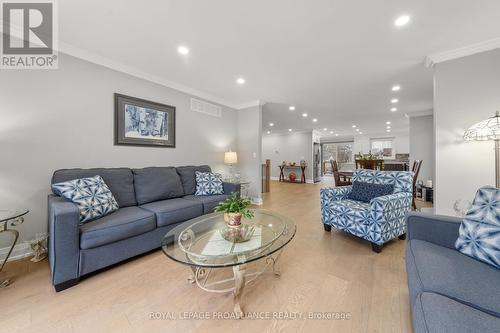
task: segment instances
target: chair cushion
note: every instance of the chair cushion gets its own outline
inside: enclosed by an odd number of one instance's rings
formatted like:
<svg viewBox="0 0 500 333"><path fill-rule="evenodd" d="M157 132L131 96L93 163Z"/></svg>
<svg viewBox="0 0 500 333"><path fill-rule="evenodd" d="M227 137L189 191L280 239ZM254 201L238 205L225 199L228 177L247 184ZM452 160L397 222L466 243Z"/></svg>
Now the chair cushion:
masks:
<svg viewBox="0 0 500 333"><path fill-rule="evenodd" d="M387 195L392 194L394 190L394 186L391 184L375 184L364 182L358 181L354 181L351 193L349 195L349 199L368 203L374 198Z"/></svg>
<svg viewBox="0 0 500 333"><path fill-rule="evenodd" d="M413 179L414 173L410 171L383 171L360 169L356 169L353 174L353 181L358 181L370 183L375 184L390 184L394 186L394 193L405 192L412 193L413 189Z"/></svg>
<svg viewBox="0 0 500 333"><path fill-rule="evenodd" d="M126 207L120 209L113 213L97 220L85 224L80 227L80 246L83 250L97 247L135 236L154 230L156 227L155 215L151 212L145 210L138 207Z"/></svg>
<svg viewBox="0 0 500 333"><path fill-rule="evenodd" d="M92 177L98 175L102 177L114 196L120 208L121 207L136 206L137 204L135 197L133 173L130 168L93 168L91 169L63 169L55 171L52 178L52 184L82 178Z"/></svg>
<svg viewBox="0 0 500 333"><path fill-rule="evenodd" d="M195 195L191 195L183 197L184 199L191 200L202 203L203 207L203 214L205 214L212 213L214 209L218 204L219 202L223 201L229 197L229 195L225 194L220 195L200 196Z"/></svg>
<svg viewBox="0 0 500 333"><path fill-rule="evenodd" d="M203 215L203 203L181 198L176 198L154 202L142 205L141 208L154 212L156 216L157 226L160 227L184 221Z"/></svg>
<svg viewBox="0 0 500 333"><path fill-rule="evenodd" d="M86 223L96 219L101 218L115 211L119 208L117 203L111 192L101 176L96 176L92 177L78 179L52 184L53 191L58 195L70 200L78 206L79 210L79 218L81 223Z"/></svg>
<svg viewBox="0 0 500 333"><path fill-rule="evenodd" d="M471 207L465 216L459 230L459 236L454 246L461 252L467 255L487 263L497 268L500 268L500 189L490 186L486 186L479 189L476 194L475 198Z"/></svg>
<svg viewBox="0 0 500 333"><path fill-rule="evenodd" d="M413 303L421 292L433 292L441 294L496 316L500 316L500 270L462 254L458 251L421 240L413 239L407 243L406 257L410 294Z"/></svg>
<svg viewBox="0 0 500 333"><path fill-rule="evenodd" d="M185 195L190 195L195 193L196 189L196 184L195 171L206 172L211 172L211 168L207 165L201 166L187 166L177 167L176 169L181 179L181 180Z"/></svg>
<svg viewBox="0 0 500 333"><path fill-rule="evenodd" d="M199 196L212 195L217 195L224 194L222 178L222 175L214 173L209 172L205 172L195 171L196 185L196 190L195 195Z"/></svg>
<svg viewBox="0 0 500 333"><path fill-rule="evenodd" d="M490 315L449 298L438 294L427 292L420 295L413 308L414 333L443 332L463 333L474 332L498 332L500 325L500 318Z"/></svg>
<svg viewBox="0 0 500 333"><path fill-rule="evenodd" d="M337 228L348 232L362 238L369 239L368 235L370 224L370 204L353 200L347 199L345 200L335 201L331 203L329 207L330 213L330 221L332 221L332 225Z"/></svg>
<svg viewBox="0 0 500 333"><path fill-rule="evenodd" d="M134 180L136 199L139 205L151 202L156 201L180 197L184 195L182 184L179 176L175 168L171 167L146 167L148 168L136 169L132 169Z"/></svg>

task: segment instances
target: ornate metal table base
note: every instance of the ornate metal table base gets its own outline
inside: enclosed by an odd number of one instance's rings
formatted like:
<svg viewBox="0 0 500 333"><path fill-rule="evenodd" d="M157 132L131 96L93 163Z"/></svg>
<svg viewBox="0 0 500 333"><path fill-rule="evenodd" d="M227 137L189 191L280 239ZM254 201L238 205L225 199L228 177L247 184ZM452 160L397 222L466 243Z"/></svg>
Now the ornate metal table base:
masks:
<svg viewBox="0 0 500 333"><path fill-rule="evenodd" d="M197 285L201 289L208 292L221 293L233 292L234 309L233 310L237 318L242 318L244 315L241 304L241 299L245 286L253 281L267 270L267 268L272 264L273 274L280 277L280 271L278 265L278 261L283 250L281 248L276 255L265 256L265 266L260 270L253 272L249 272L247 268L247 264L244 264L233 266L233 277L212 282L208 282L213 268L209 268L190 266L194 274L188 278L189 282ZM226 284L234 280L234 286L227 288L216 288L219 286Z"/></svg>
<svg viewBox="0 0 500 333"><path fill-rule="evenodd" d="M7 254L0 267L0 273L2 272L4 267L10 256L16 244L19 237L19 233L17 230L13 229L8 229L9 223L11 227L12 226L16 226L22 223L23 223L24 219L23 217L19 217L14 219L2 221L0 225L0 234L6 232L6 233L10 233L14 235L14 240ZM0 282L0 288L4 288L10 285L12 280L8 279L3 280L5 281Z"/></svg>

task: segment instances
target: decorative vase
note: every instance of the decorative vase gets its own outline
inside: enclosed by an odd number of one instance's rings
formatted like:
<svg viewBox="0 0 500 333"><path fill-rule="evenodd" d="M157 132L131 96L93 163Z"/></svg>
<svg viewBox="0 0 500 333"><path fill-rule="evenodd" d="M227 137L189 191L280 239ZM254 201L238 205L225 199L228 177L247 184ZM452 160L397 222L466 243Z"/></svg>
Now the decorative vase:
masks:
<svg viewBox="0 0 500 333"><path fill-rule="evenodd" d="M296 178L297 177L295 173L291 172L293 173L290 173L288 177L290 178L288 179L292 182L295 182Z"/></svg>
<svg viewBox="0 0 500 333"><path fill-rule="evenodd" d="M224 213L224 221L230 226L237 226L241 225L241 221L242 215L239 213Z"/></svg>
<svg viewBox="0 0 500 333"><path fill-rule="evenodd" d="M255 229L255 225L243 224L239 224L241 225L235 226L228 225L223 228L219 230L220 233L224 239L231 242L240 243L248 241L253 236Z"/></svg>

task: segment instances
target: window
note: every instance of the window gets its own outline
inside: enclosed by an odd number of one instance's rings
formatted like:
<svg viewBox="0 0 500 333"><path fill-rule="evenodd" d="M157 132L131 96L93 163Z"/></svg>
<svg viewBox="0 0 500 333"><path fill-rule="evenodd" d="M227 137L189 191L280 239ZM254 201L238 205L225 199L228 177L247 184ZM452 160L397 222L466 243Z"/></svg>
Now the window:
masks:
<svg viewBox="0 0 500 333"><path fill-rule="evenodd" d="M393 145L394 141L394 138L379 138L375 139L371 139L371 150L372 154L381 158L386 159L394 159L395 157L395 150Z"/></svg>
<svg viewBox="0 0 500 333"><path fill-rule="evenodd" d="M339 169L341 168L343 164L349 163L353 163L353 142L352 141L348 142L326 143L322 143L322 158L325 163L331 160L336 160L338 165Z"/></svg>

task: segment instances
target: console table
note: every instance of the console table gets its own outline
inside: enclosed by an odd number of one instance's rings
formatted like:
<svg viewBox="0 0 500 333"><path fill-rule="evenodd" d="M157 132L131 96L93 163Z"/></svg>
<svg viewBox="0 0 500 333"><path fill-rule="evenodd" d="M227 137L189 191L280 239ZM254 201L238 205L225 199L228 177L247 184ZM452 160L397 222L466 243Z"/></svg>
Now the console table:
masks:
<svg viewBox="0 0 500 333"><path fill-rule="evenodd" d="M24 222L24 217L29 211L26 209L20 209L18 210L0 210L0 233L6 232L14 235L14 239L12 244L3 262L0 267L0 271L1 273L16 244L19 236L19 232L14 229L9 229L9 225L11 227L16 226ZM11 282L8 278L0 283L0 288L7 287Z"/></svg>
<svg viewBox="0 0 500 333"><path fill-rule="evenodd" d="M285 177L285 171L291 172L300 170L301 174L300 183L306 183L306 178L305 174L306 166L304 165L297 165L293 166L285 165L282 165L278 166L280 170L279 181L282 182L292 182ZM297 181L293 182L296 183Z"/></svg>

